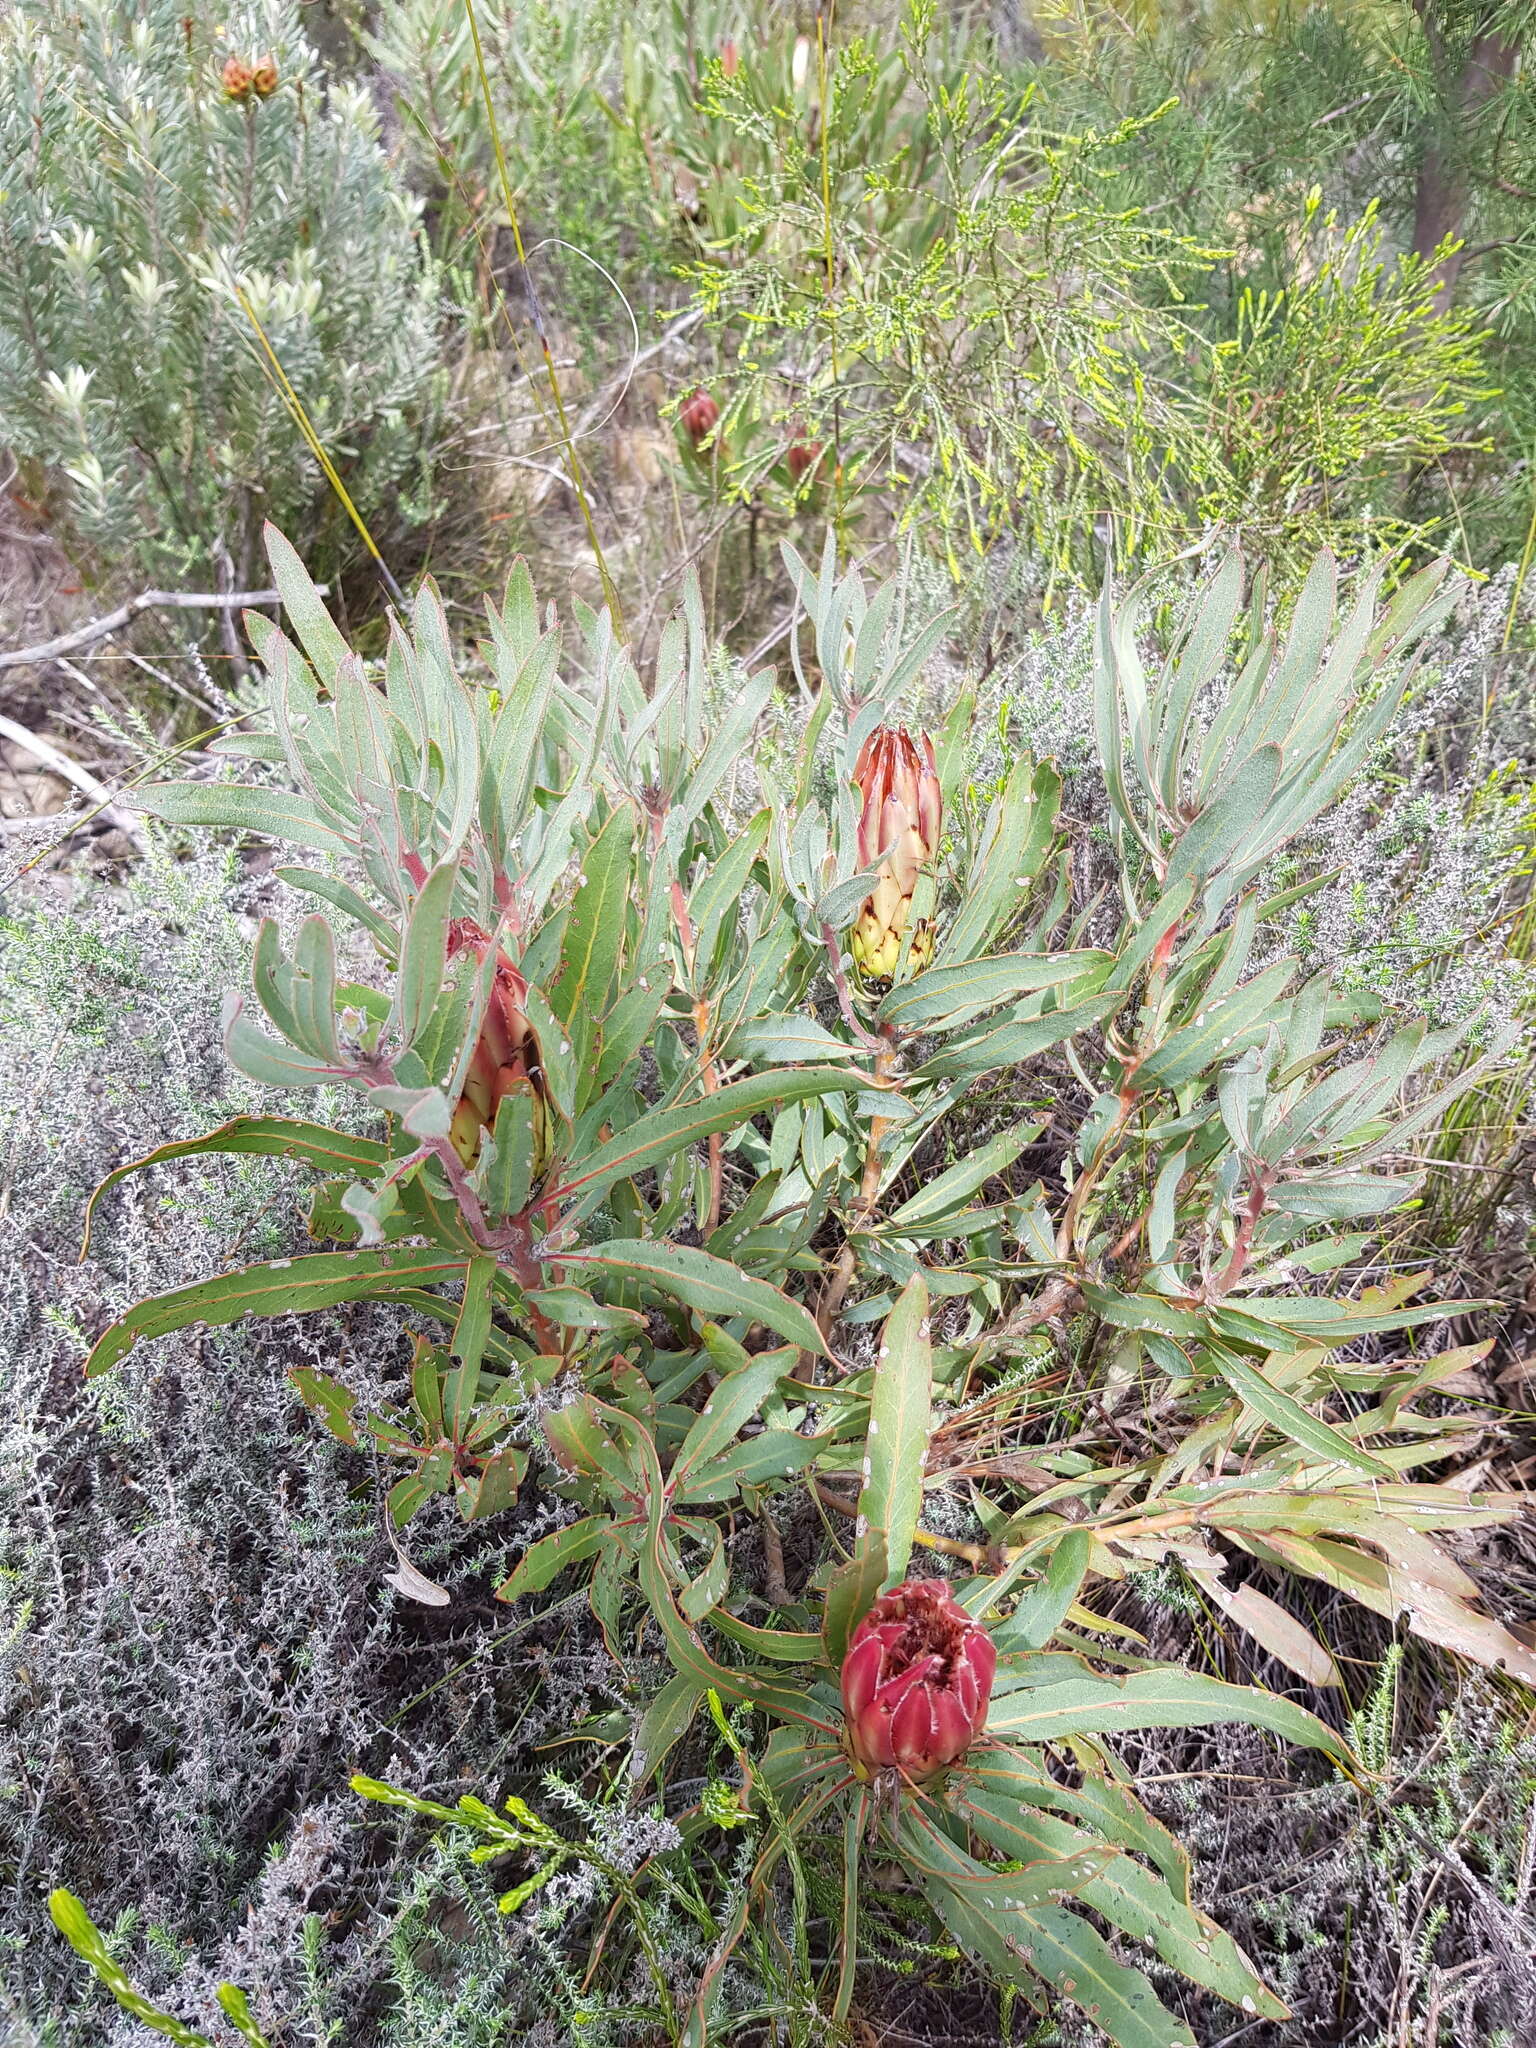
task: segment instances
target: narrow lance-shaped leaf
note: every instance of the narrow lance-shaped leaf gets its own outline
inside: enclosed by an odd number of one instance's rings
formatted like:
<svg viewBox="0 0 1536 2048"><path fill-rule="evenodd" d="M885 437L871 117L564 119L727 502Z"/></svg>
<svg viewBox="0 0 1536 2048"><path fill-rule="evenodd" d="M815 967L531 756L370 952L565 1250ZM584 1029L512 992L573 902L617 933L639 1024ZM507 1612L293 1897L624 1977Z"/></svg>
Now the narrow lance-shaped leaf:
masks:
<svg viewBox="0 0 1536 2048"><path fill-rule="evenodd" d="M658 1241L613 1239L580 1251L560 1253L558 1264L640 1281L675 1298L711 1321L723 1322L735 1316L760 1323L799 1347L820 1355L826 1350L820 1332L807 1309L767 1283L741 1273L735 1266L697 1249Z"/></svg>
<svg viewBox="0 0 1536 2048"><path fill-rule="evenodd" d="M1287 2017L1287 2008L1265 1988L1242 1950L1217 1925L1184 1903L1159 1877L1115 1845L1020 1802L1006 1792L999 1796L985 1789L965 1787L956 1800L978 1834L997 1852L1027 1868L1047 1858L1072 1859L1074 1899L1135 1939L1147 1941L1170 1966L1234 2004L1256 2009L1272 2020Z"/></svg>
<svg viewBox="0 0 1536 2048"><path fill-rule="evenodd" d="M1292 1441L1319 1458L1381 1477L1391 1477L1391 1468L1364 1451L1325 1422L1309 1413L1296 1399L1239 1356L1220 1345L1208 1344L1206 1348L1211 1364L1249 1409Z"/></svg>
<svg viewBox="0 0 1536 2048"><path fill-rule="evenodd" d="M422 886L407 921L399 971L395 1013L396 1025L403 1043L413 1046L421 1036L441 994L446 966L447 926L460 869L457 860L447 860L435 868Z"/></svg>
<svg viewBox="0 0 1536 2048"><path fill-rule="evenodd" d="M1062 779L1053 761L1034 766L1021 757L989 816L979 858L973 869L970 890L940 936L938 955L941 964L981 955L991 937L1028 898L1054 840Z"/></svg>
<svg viewBox="0 0 1536 2048"><path fill-rule="evenodd" d="M923 1079L974 1075L1028 1059L1107 1019L1126 999L1123 991L1101 993L1083 1002L1034 1017L1001 1025L975 1039L951 1044L918 1068L916 1078Z"/></svg>
<svg viewBox="0 0 1536 2048"><path fill-rule="evenodd" d="M1092 1542L1086 1529L1068 1529L1053 1549L1043 1578L1023 1596L1006 1622L993 1631L1001 1651L1014 1648L1042 1649L1050 1642L1076 1600L1087 1571Z"/></svg>
<svg viewBox="0 0 1536 2048"><path fill-rule="evenodd" d="M617 806L582 856L582 874L567 917L560 971L549 991L550 1006L569 1034L578 1071L586 1073L599 1019L606 1007L622 944L629 897L634 816L631 805ZM583 1100L578 1089L577 1108Z"/></svg>
<svg viewBox="0 0 1536 2048"><path fill-rule="evenodd" d="M887 1226L893 1231L952 1215L990 1179L1005 1172L1027 1145L1039 1137L1042 1126L1036 1122L997 1134L923 1187L890 1214Z"/></svg>
<svg viewBox="0 0 1536 2048"><path fill-rule="evenodd" d="M112 1170L96 1187L87 1206L81 1258L89 1256L92 1223L99 1202L117 1184L131 1174L177 1158L221 1154L290 1157L330 1174L372 1174L388 1162L388 1147L374 1140L305 1121L281 1118L237 1117L201 1137L169 1143Z"/></svg>
<svg viewBox="0 0 1536 2048"><path fill-rule="evenodd" d="M1159 794L1166 809L1173 812L1181 795L1185 731L1201 692L1219 672L1226 657L1242 599L1244 576L1242 554L1235 548L1229 551L1194 603L1194 615L1179 654L1171 685L1164 693L1156 756Z"/></svg>
<svg viewBox="0 0 1536 2048"><path fill-rule="evenodd" d="M277 589L287 616L322 684L328 686L336 668L350 656L347 643L327 611L322 596L293 546L270 520L263 526L263 541Z"/></svg>
<svg viewBox="0 0 1536 2048"><path fill-rule="evenodd" d="M685 1487L687 1476L726 1450L782 1378L792 1372L798 1353L790 1348L750 1356L711 1324L703 1325L703 1338L722 1375L684 1439L673 1468L674 1483Z"/></svg>
<svg viewBox="0 0 1536 2048"><path fill-rule="evenodd" d="M338 1063L309 1057L258 1030L244 1013L244 1000L232 990L225 997L222 1019L226 1054L237 1069L262 1085L287 1089L315 1087L328 1081L348 1078L348 1069Z"/></svg>
<svg viewBox="0 0 1536 2048"><path fill-rule="evenodd" d="M651 1522L640 1548L638 1566L640 1582L675 1669L702 1690L713 1689L723 1699L751 1703L794 1723L808 1724L832 1735L835 1728L812 1697L757 1671L723 1666L710 1655L693 1625L680 1612L663 1564L661 1519L665 1505L663 1489L658 1485L651 1497Z"/></svg>
<svg viewBox="0 0 1536 2048"><path fill-rule="evenodd" d="M987 1732L1000 1737L1016 1737L1032 1743L1158 1727L1191 1727L1231 1721L1258 1726L1298 1744L1323 1750L1347 1768L1355 1762L1345 1740L1315 1716L1285 1698L1254 1688L1239 1687L1183 1669L1141 1671L1119 1680L1096 1676L1085 1671L1084 1677L1009 1693L993 1700Z"/></svg>
<svg viewBox="0 0 1536 2048"><path fill-rule="evenodd" d="M353 850L340 828L314 798L272 787L253 787L238 783L170 782L150 787L139 796L140 808L168 823L186 827L225 829L276 839L322 853L343 856Z"/></svg>
<svg viewBox="0 0 1536 2048"><path fill-rule="evenodd" d="M922 1504L922 1478L930 1431L932 1364L927 1326L928 1290L920 1275L908 1282L885 1324L873 1374L864 1479L859 1505L859 1529L879 1542L886 1556L886 1584L904 1580Z"/></svg>
<svg viewBox="0 0 1536 2048"><path fill-rule="evenodd" d="M753 1115L778 1109L784 1103L835 1092L847 1092L857 1084L857 1078L843 1071L824 1068L805 1068L787 1072L746 1076L690 1103L648 1113L569 1169L563 1184L546 1198L553 1201L580 1191L595 1193L650 1166L672 1159L690 1143L746 1122Z"/></svg>
<svg viewBox="0 0 1536 2048"><path fill-rule="evenodd" d="M1043 954L1019 952L931 967L909 982L892 989L881 1002L878 1013L884 1023L898 1030L955 1028L984 1011L1048 988L1102 978L1111 963L1108 955L1094 952Z"/></svg>
<svg viewBox="0 0 1536 2048"><path fill-rule="evenodd" d="M451 1440L462 1441L474 1417L477 1404L480 1370L492 1323L492 1288L497 1263L491 1256L471 1259L466 1266L462 1300L450 1348L455 1363L444 1384L444 1426Z"/></svg>
<svg viewBox="0 0 1536 2048"><path fill-rule="evenodd" d="M1142 1972L1119 1961L1091 1925L1061 1906L1030 1898L1030 1874L989 1870L964 1854L936 1827L904 1815L899 1838L904 1862L921 1872L934 1907L968 1953L981 1959L997 1977L1031 1991L1042 1982L1087 2011L1117 2048L1194 2048L1187 2025L1165 2009Z"/></svg>
<svg viewBox="0 0 1536 2048"><path fill-rule="evenodd" d="M266 1262L212 1277L143 1301L106 1329L86 1360L87 1377L109 1370L142 1338L155 1338L195 1324L227 1325L247 1316L314 1312L355 1300L387 1297L396 1291L456 1277L464 1272L465 1256L433 1248L387 1247Z"/></svg>

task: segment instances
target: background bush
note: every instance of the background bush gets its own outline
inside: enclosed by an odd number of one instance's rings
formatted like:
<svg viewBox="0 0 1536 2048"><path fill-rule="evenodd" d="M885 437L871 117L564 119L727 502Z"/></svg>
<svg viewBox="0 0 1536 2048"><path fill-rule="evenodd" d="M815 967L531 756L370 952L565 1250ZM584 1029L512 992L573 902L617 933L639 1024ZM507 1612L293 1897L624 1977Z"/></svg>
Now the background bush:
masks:
<svg viewBox="0 0 1536 2048"><path fill-rule="evenodd" d="M325 76L293 5L267 0L210 14L163 0L142 7L97 0L66 8L22 0L0 24L0 436L19 463L16 484L69 554L94 576L153 582L252 588L262 519L289 522L328 574L358 546L271 371L244 299L363 515L396 542L433 511L433 427L446 391L441 285L420 227L420 203L406 194L381 145L381 111L365 84ZM275 90L232 101L221 82L227 61L276 66Z"/></svg>

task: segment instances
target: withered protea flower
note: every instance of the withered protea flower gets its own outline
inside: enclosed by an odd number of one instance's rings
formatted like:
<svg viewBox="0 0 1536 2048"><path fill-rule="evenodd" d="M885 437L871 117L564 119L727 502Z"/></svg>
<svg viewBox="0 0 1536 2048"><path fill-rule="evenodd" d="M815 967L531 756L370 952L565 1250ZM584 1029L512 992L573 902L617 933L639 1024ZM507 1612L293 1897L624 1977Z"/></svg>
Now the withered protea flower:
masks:
<svg viewBox="0 0 1536 2048"><path fill-rule="evenodd" d="M921 867L937 854L942 822L942 800L932 741L925 733L915 742L904 728L881 727L872 732L859 752L853 773L862 800L857 829L857 853L861 870L878 864L879 881L863 906L848 939L854 962L866 981L888 981L896 971L912 911L913 894ZM933 955L934 933L928 921L920 921L913 930L908 962L915 971Z"/></svg>
<svg viewBox="0 0 1536 2048"><path fill-rule="evenodd" d="M541 1179L549 1160L550 1136L546 1094L538 1043L525 1011L528 984L503 951L499 952L492 990L450 1130L450 1139L466 1168L474 1165L479 1155L483 1132L493 1127L501 1101L514 1093L527 1092L533 1101L534 1181ZM453 919L448 926L447 955L449 960L470 951L482 963L493 940L473 919Z"/></svg>
<svg viewBox="0 0 1536 2048"><path fill-rule="evenodd" d="M253 73L251 67L241 59L232 55L225 62L222 73L222 87L225 98L238 103L247 99L253 87Z"/></svg>
<svg viewBox="0 0 1536 2048"><path fill-rule="evenodd" d="M961 1607L942 1580L910 1580L879 1598L853 1632L842 1667L841 1686L849 1749L856 1769L866 1778L883 1769L895 1769L911 1782L921 1784L960 1759L983 1730L996 1668L996 1648L987 1632Z"/></svg>
<svg viewBox="0 0 1536 2048"><path fill-rule="evenodd" d="M695 448L700 447L718 424L720 415L718 402L706 391L698 387L681 407L678 417Z"/></svg>

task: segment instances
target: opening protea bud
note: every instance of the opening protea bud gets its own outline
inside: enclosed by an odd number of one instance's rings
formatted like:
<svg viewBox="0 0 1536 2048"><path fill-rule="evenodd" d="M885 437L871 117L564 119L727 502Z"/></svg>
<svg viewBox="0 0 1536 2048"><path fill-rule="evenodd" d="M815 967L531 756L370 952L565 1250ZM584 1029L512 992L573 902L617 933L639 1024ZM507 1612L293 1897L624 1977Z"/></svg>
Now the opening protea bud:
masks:
<svg viewBox="0 0 1536 2048"><path fill-rule="evenodd" d="M861 870L878 863L879 882L864 904L850 934L850 949L860 974L869 982L888 982L896 972L912 913L913 895L920 870L938 851L942 822L942 798L932 741L925 733L915 742L905 729L881 726L869 735L858 756L853 775L862 798L857 830L857 852ZM933 925L922 919L912 930L908 962L917 971L931 958L934 941Z"/></svg>
<svg viewBox="0 0 1536 2048"><path fill-rule="evenodd" d="M466 1168L478 1160L484 1132L493 1128L501 1102L513 1093L526 1092L532 1099L534 1139L534 1184L541 1180L549 1164L550 1134L546 1093L538 1042L524 1009L528 984L504 952L499 951L491 993L450 1130L450 1139ZM493 940L473 919L453 919L449 924L446 952L449 960L468 950L482 963Z"/></svg>
<svg viewBox="0 0 1536 2048"><path fill-rule="evenodd" d="M943 1580L910 1580L878 1598L852 1634L842 1667L841 1686L850 1755L861 1778L892 1768L912 1783L923 1783L959 1760L984 1729L996 1666L996 1649L989 1635L958 1603Z"/></svg>
<svg viewBox="0 0 1536 2048"><path fill-rule="evenodd" d="M706 391L698 387L680 408L679 419L695 448L699 448L718 424L720 413L718 402Z"/></svg>
<svg viewBox="0 0 1536 2048"><path fill-rule="evenodd" d="M823 444L818 440L796 440L789 446L786 456L787 467L794 483L799 484L806 474L816 466L823 452Z"/></svg>
<svg viewBox="0 0 1536 2048"><path fill-rule="evenodd" d="M251 67L238 57L232 55L225 62L222 73L222 88L225 99L241 103L248 98L253 86L253 75Z"/></svg>
<svg viewBox="0 0 1536 2048"><path fill-rule="evenodd" d="M275 59L269 56L255 66L251 75L251 87L258 97L264 99L269 97L277 90L279 75Z"/></svg>

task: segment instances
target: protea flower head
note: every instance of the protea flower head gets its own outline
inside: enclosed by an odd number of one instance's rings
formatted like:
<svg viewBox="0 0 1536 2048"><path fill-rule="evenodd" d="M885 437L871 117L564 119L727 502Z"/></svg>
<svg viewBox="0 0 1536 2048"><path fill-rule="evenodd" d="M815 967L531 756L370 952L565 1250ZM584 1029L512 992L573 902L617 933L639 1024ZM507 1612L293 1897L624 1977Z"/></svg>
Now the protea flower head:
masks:
<svg viewBox="0 0 1536 2048"><path fill-rule="evenodd" d="M483 1132L492 1128L502 1099L523 1091L533 1097L534 1181L541 1179L549 1163L550 1136L546 1093L537 1039L526 1015L527 983L505 953L499 951L492 990L450 1129L450 1140L466 1167L473 1167L480 1153ZM472 952L481 963L494 941L473 919L450 920L446 952L450 961L463 952Z"/></svg>
<svg viewBox="0 0 1536 2048"><path fill-rule="evenodd" d="M962 1758L984 1727L996 1666L996 1650L989 1633L966 1612L942 1580L912 1580L879 1597L853 1632L841 1670L841 1691L847 1723L846 1740L856 1769L865 1779L880 1770L894 1769L910 1782L923 1783Z"/></svg>
<svg viewBox="0 0 1536 2048"><path fill-rule="evenodd" d="M937 854L942 824L942 799L932 740L925 734L915 741L904 728L880 726L868 736L858 756L853 775L862 799L857 829L857 853L861 870L878 863L879 879L850 933L850 948L857 968L868 982L889 981L896 971L912 911L913 895L920 869ZM908 960L912 970L920 969L932 955L934 936L931 925L921 920L913 930Z"/></svg>
<svg viewBox="0 0 1536 2048"><path fill-rule="evenodd" d="M258 97L264 99L270 97L277 89L279 81L278 67L274 58L268 55L252 69L251 87Z"/></svg>
<svg viewBox="0 0 1536 2048"><path fill-rule="evenodd" d="M248 98L253 86L253 75L251 67L239 57L232 55L224 63L221 79L224 96L231 101L242 102Z"/></svg>
<svg viewBox="0 0 1536 2048"><path fill-rule="evenodd" d="M796 439L787 449L786 462L792 481L797 484L819 461L823 452L823 444L818 440Z"/></svg>
<svg viewBox="0 0 1536 2048"><path fill-rule="evenodd" d="M718 424L720 413L719 407L713 396L702 388L697 388L681 406L678 417L695 448L700 447Z"/></svg>

